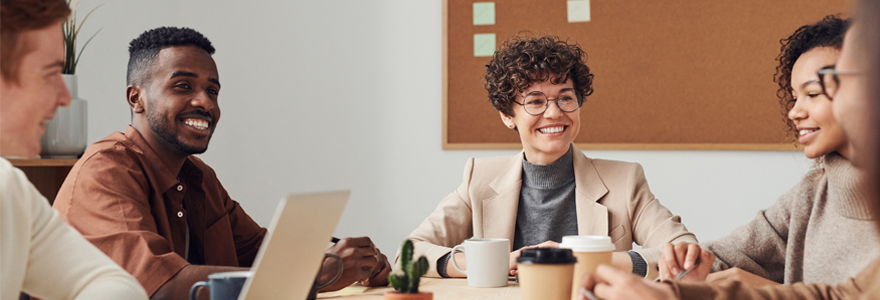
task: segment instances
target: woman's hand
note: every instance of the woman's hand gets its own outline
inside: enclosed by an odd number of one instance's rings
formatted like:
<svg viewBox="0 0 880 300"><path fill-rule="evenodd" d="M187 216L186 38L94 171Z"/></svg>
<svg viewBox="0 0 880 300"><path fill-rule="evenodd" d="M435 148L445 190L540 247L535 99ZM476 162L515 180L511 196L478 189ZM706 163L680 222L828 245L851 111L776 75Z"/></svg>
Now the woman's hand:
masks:
<svg viewBox="0 0 880 300"><path fill-rule="evenodd" d="M512 276L517 274L517 260L520 255L521 251L525 249L540 248L559 248L559 243L552 241L547 241L540 244L531 246L527 246L519 249L510 253L509 266L509 274Z"/></svg>
<svg viewBox="0 0 880 300"><path fill-rule="evenodd" d="M700 258L700 264L680 280L685 281L705 281L710 272L716 257L712 252L703 249L697 244L693 244L685 242L680 242L674 245L670 243L664 244L663 253L658 263L660 279L665 280L673 280L682 271L694 268L698 257Z"/></svg>
<svg viewBox="0 0 880 300"><path fill-rule="evenodd" d="M602 264L598 267L596 273L589 273L585 275L581 287L586 290L593 292L598 298L608 300L626 299L649 300L662 300L677 299L675 294L671 285L664 283L652 281L636 275L623 271L617 269L611 266ZM581 293L578 298L580 300L589 300L586 296Z"/></svg>
<svg viewBox="0 0 880 300"><path fill-rule="evenodd" d="M735 280L745 282L756 286L760 286L779 285L779 283L772 281L749 272L735 267L726 270L717 272L710 274L706 280L707 282L711 282L725 280Z"/></svg>

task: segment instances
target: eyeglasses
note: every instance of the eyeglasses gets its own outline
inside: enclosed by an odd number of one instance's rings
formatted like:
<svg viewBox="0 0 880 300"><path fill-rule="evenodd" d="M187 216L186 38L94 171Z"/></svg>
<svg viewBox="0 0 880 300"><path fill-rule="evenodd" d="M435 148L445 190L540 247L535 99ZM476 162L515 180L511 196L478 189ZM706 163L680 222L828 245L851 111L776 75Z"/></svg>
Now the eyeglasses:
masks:
<svg viewBox="0 0 880 300"><path fill-rule="evenodd" d="M830 99L833 100L834 97L838 89L840 83L839 79L839 75L858 75L861 73L854 71L836 70L834 66L827 66L817 71L819 82L822 88L823 94Z"/></svg>
<svg viewBox="0 0 880 300"><path fill-rule="evenodd" d="M584 100L575 90L570 88L561 90L557 99L550 99L543 93L539 91L534 91L524 95L523 102L521 103L514 100L515 103L522 105L527 113L537 116L543 114L549 106L550 101L555 101L560 110L564 112L574 112L583 104Z"/></svg>

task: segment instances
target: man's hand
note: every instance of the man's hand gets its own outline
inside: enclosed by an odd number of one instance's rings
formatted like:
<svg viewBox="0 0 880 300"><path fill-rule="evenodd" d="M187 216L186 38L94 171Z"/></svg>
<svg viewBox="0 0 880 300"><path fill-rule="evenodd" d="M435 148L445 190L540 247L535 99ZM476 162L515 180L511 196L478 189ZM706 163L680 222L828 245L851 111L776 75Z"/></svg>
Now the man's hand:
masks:
<svg viewBox="0 0 880 300"><path fill-rule="evenodd" d="M589 273L585 275L581 287L594 293L598 298L608 300L628 299L647 300L662 300L677 299L671 285L652 281L627 272L622 271L611 266L603 264L598 267L596 273ZM585 295L580 294L578 300L588 300Z"/></svg>
<svg viewBox="0 0 880 300"><path fill-rule="evenodd" d="M540 244L531 246L527 246L517 250L510 253L509 264L509 274L512 276L517 274L517 260L520 255L521 251L525 249L542 248L559 248L559 243L552 241L547 241Z"/></svg>
<svg viewBox="0 0 880 300"><path fill-rule="evenodd" d="M749 272L735 267L726 270L717 272L710 274L706 280L707 282L711 282L725 280L736 280L744 282L757 286L779 285L779 283L772 281Z"/></svg>
<svg viewBox="0 0 880 300"><path fill-rule="evenodd" d="M700 258L700 264L680 280L684 281L705 281L710 272L716 257L712 252L701 248L698 244L694 244L685 242L680 242L674 245L667 242L663 247L663 253L658 263L660 279L665 280L673 280L682 271L693 268L698 257Z"/></svg>
<svg viewBox="0 0 880 300"><path fill-rule="evenodd" d="M386 256L383 254L376 247L376 251L378 262L375 267L371 271L371 275L368 279L361 281L362 285L371 287L376 286L385 286L389 284L388 277L392 270L392 268L389 263Z"/></svg>
<svg viewBox="0 0 880 300"><path fill-rule="evenodd" d="M335 254L342 258L343 268L343 272L339 278L334 282L320 291L323 292L339 290L350 285L355 282L365 280L370 278L374 269L377 265L379 261L377 254L382 255L377 250L371 240L367 237L361 237L357 238L346 238L342 239L325 252ZM323 284L335 277L338 272L338 262L332 258L328 258L323 261L322 271L319 282Z"/></svg>

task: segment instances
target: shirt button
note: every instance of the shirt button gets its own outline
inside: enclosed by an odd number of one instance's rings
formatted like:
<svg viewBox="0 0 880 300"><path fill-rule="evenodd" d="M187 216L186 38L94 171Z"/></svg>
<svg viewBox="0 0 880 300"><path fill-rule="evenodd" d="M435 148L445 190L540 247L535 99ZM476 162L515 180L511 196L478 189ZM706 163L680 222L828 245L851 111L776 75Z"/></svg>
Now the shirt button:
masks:
<svg viewBox="0 0 880 300"><path fill-rule="evenodd" d="M177 215L179 218L183 217L183 212L181 211L180 210L177 214Z"/></svg>
<svg viewBox="0 0 880 300"><path fill-rule="evenodd" d="M182 185L178 185L177 187L177 191L183 191L184 187Z"/></svg>

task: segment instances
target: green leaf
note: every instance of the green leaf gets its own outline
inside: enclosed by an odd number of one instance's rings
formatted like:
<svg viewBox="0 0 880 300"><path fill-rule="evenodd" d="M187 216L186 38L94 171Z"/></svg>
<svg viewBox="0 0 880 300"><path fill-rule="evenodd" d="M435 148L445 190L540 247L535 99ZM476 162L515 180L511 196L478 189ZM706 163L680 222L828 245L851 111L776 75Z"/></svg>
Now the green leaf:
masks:
<svg viewBox="0 0 880 300"><path fill-rule="evenodd" d="M93 12L100 7L104 5L105 4L100 4L91 10L83 19L80 23L79 25L79 29L76 30L74 35L74 39L76 39L78 37L79 31L82 27L84 23Z"/></svg>

